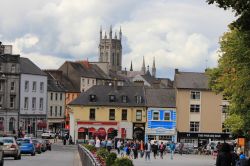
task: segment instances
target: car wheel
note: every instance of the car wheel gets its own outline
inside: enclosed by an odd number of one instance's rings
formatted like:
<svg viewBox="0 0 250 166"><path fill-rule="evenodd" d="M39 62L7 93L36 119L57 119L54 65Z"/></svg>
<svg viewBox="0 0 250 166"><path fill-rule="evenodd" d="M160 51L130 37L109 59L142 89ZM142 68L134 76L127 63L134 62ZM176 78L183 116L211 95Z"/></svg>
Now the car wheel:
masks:
<svg viewBox="0 0 250 166"><path fill-rule="evenodd" d="M19 160L21 160L21 154L19 154L18 159Z"/></svg>
<svg viewBox="0 0 250 166"><path fill-rule="evenodd" d="M2 163L1 161L0 166L4 166L4 159L2 159Z"/></svg>
<svg viewBox="0 0 250 166"><path fill-rule="evenodd" d="M31 156L35 156L36 154L34 151L31 155Z"/></svg>
<svg viewBox="0 0 250 166"><path fill-rule="evenodd" d="M19 155L18 157L18 155L14 157L14 160L18 160Z"/></svg>

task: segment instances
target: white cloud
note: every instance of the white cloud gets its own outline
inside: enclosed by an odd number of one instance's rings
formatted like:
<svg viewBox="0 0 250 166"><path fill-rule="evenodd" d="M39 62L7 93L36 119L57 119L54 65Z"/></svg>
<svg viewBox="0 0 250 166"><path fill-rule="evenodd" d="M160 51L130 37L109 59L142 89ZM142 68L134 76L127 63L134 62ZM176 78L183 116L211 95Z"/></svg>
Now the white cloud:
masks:
<svg viewBox="0 0 250 166"><path fill-rule="evenodd" d="M10 0L1 4L3 10L0 11L0 40L15 43L14 47L23 55L29 55L36 62L45 67L40 60L49 57L54 57L53 61L45 63L57 68L56 64L68 58L81 59L94 59L98 60L98 52L99 30L101 24L105 30L109 30L109 25L113 24L114 32L119 30L121 24L123 32L123 48L124 52L123 61L123 67L129 67L131 59L135 69L140 69L142 62L142 56L145 56L146 64L151 66L153 57L156 57L157 70L166 70L166 67L175 68L186 68L190 69L197 68L204 69L205 56L212 63L209 65L216 65L215 60L215 52L218 48L217 42L220 36L227 29L227 25L232 21L233 15L228 11L224 11L218 8L196 0L181 1L169 0L161 0L157 1L145 0L90 0L74 0L70 1L66 0L38 0L36 1L28 0L20 1Z"/></svg>

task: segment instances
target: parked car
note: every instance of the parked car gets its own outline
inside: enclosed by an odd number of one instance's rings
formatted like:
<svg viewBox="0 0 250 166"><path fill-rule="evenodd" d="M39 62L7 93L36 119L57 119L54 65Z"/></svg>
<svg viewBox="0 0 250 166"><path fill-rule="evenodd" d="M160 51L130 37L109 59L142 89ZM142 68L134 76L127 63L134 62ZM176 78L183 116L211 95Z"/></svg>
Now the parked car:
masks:
<svg viewBox="0 0 250 166"><path fill-rule="evenodd" d="M42 143L40 143L38 139L32 139L32 143L33 142L37 153L40 154L41 154L42 150Z"/></svg>
<svg viewBox="0 0 250 166"><path fill-rule="evenodd" d="M51 151L51 142L47 139L44 140L46 144L46 148Z"/></svg>
<svg viewBox="0 0 250 166"><path fill-rule="evenodd" d="M0 142L0 166L3 166L4 165L3 152L3 142Z"/></svg>
<svg viewBox="0 0 250 166"><path fill-rule="evenodd" d="M43 132L41 136L43 137L41 138L54 138L55 137L55 133L54 133L50 131L47 131Z"/></svg>
<svg viewBox="0 0 250 166"><path fill-rule="evenodd" d="M18 139L17 140L18 144L19 144L21 152L21 154L31 154L31 156L35 156L36 152L36 150L34 144L35 143L33 143L31 138L20 138Z"/></svg>
<svg viewBox="0 0 250 166"><path fill-rule="evenodd" d="M21 155L20 148L14 137L0 137L0 142L4 143L3 144L2 148L3 150L3 156L6 157L14 157L15 160L19 160L21 159Z"/></svg>
<svg viewBox="0 0 250 166"><path fill-rule="evenodd" d="M47 151L47 146L45 140L41 139L37 139L41 144L41 151L43 152Z"/></svg>

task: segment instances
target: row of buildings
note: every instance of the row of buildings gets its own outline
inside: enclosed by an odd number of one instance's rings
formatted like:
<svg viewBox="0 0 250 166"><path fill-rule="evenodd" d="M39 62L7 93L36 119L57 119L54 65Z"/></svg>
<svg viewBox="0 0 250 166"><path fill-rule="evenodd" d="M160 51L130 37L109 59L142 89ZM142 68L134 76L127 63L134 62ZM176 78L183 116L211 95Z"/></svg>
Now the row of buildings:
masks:
<svg viewBox="0 0 250 166"><path fill-rule="evenodd" d="M57 69L49 70L42 70L27 58L12 54L12 46L0 44L0 132L5 133L14 133L21 131L38 135L45 129L49 129L58 132L64 129L69 129L74 141L96 136L103 138L109 137L114 130L118 131L118 138L149 140L167 140L191 142L197 145L212 139L227 139L230 135L223 127L223 123L228 102L224 100L222 95L216 94L209 89L208 84L208 78L205 73L183 72L176 70L174 80L156 77L156 68L155 59L152 60L152 68L151 73L142 56L142 68L137 71L133 70L133 65L132 60L129 71L127 68L122 69L122 31L119 32L119 37L113 35L111 26L108 38L100 29L99 56L98 62L89 62L85 60L73 61L66 61Z"/></svg>

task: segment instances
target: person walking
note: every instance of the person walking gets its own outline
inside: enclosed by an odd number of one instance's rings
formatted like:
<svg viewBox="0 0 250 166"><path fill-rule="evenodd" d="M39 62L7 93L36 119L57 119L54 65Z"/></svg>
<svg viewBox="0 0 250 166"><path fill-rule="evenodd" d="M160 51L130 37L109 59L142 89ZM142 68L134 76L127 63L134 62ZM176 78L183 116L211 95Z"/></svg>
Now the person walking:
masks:
<svg viewBox="0 0 250 166"><path fill-rule="evenodd" d="M175 143L172 141L170 145L170 151L171 155L169 156L171 156L171 160L173 160L173 156L175 151Z"/></svg>
<svg viewBox="0 0 250 166"><path fill-rule="evenodd" d="M97 137L96 139L95 146L98 150L101 146L101 143L99 138Z"/></svg>
<svg viewBox="0 0 250 166"><path fill-rule="evenodd" d="M112 148L112 140L109 138L106 145L107 147L108 152L110 153L110 152Z"/></svg>
<svg viewBox="0 0 250 166"><path fill-rule="evenodd" d="M148 143L146 143L144 147L145 151L145 158L146 162L148 159L150 162L150 156L151 148L151 144L149 140Z"/></svg>
<svg viewBox="0 0 250 166"><path fill-rule="evenodd" d="M221 146L221 147L216 160L216 166L233 166L232 161L232 155L230 151L230 145L227 143L223 143Z"/></svg>
<svg viewBox="0 0 250 166"><path fill-rule="evenodd" d="M162 141L159 147L160 155L160 156L163 160L163 154L165 150L165 145L163 143Z"/></svg>
<svg viewBox="0 0 250 166"><path fill-rule="evenodd" d="M155 160L157 155L158 149L158 145L156 141L155 140L153 146L152 144L152 149L154 156Z"/></svg>
<svg viewBox="0 0 250 166"><path fill-rule="evenodd" d="M139 145L140 147L139 146L140 157L143 158L144 154L144 143L141 139L141 141Z"/></svg>
<svg viewBox="0 0 250 166"><path fill-rule="evenodd" d="M120 153L121 141L119 139L117 142L117 152L119 156Z"/></svg>
<svg viewBox="0 0 250 166"><path fill-rule="evenodd" d="M179 145L179 152L181 156L183 153L184 143L182 141Z"/></svg>

